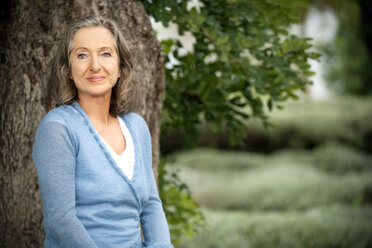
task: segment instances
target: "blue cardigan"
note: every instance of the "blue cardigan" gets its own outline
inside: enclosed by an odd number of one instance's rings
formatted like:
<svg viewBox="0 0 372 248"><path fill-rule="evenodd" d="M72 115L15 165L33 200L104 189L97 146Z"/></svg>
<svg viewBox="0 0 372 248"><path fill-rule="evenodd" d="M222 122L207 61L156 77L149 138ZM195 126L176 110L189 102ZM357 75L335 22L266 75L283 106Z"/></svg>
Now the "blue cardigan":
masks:
<svg viewBox="0 0 372 248"><path fill-rule="evenodd" d="M120 116L124 121L132 135L135 149L135 160L134 171L132 179L128 179L113 159L84 111L76 101L69 105L63 105L49 112L42 120L36 133L35 142L33 150L33 158L38 176L43 207L44 225L46 236L43 247L90 248L119 248L131 247L172 248L170 241L169 230L158 193L156 184L152 169L151 139L146 123L138 114L131 113ZM145 242L141 241L141 226Z"/></svg>

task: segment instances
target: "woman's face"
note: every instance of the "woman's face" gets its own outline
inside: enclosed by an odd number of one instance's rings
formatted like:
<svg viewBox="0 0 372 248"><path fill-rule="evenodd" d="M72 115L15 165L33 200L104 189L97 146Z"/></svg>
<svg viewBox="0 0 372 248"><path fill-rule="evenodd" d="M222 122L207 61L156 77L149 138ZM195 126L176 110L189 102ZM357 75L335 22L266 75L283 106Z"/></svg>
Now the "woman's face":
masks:
<svg viewBox="0 0 372 248"><path fill-rule="evenodd" d="M71 71L70 78L73 80L76 87L79 99L104 96L109 98L111 95L111 91L120 76L119 59L118 53L115 44L114 38L111 32L106 27L88 27L86 28L81 28L74 34L72 42L72 49L70 53L70 61Z"/></svg>

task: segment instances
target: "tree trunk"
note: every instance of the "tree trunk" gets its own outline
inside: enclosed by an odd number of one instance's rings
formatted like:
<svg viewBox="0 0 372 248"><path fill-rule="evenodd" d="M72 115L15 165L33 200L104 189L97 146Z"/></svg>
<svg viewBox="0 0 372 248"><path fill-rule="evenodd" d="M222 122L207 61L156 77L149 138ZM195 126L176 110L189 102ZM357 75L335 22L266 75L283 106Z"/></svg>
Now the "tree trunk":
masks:
<svg viewBox="0 0 372 248"><path fill-rule="evenodd" d="M159 156L159 121L165 87L164 82L163 59L160 48L150 24L149 18L141 2L124 0L118 1L80 0L61 1L35 0L31 1L15 0L11 4L5 27L0 27L1 49L0 53L1 63L0 86L0 158L2 171L0 175L1 195L0 219L1 223L0 238L0 247L42 247L43 238L41 198L38 187L36 171L32 162L32 148L36 129L41 119L47 113L41 102L43 90L47 82L47 76L50 69L50 62L56 50L56 44L67 25L73 19L90 14L97 14L108 17L118 22L123 31L133 58L134 70L134 78L138 83L140 100L138 113L144 117L149 126L152 137L154 170L157 176L156 168Z"/></svg>

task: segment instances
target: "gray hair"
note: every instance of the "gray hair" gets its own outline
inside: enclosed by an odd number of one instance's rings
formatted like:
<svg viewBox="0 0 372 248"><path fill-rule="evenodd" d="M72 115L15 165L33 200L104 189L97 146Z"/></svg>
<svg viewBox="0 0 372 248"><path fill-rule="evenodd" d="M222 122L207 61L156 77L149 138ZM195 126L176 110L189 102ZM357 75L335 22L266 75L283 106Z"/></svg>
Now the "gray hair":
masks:
<svg viewBox="0 0 372 248"><path fill-rule="evenodd" d="M47 88L46 96L43 101L48 109L64 104L68 104L77 99L77 90L75 84L70 78L70 66L69 57L74 43L72 43L74 35L80 28L101 26L106 28L113 34L116 48L119 56L120 64L119 66L121 75L112 91L110 107L110 113L114 115L119 115L133 110L135 106L136 95L135 86L132 79L132 66L131 57L126 45L124 37L118 25L112 20L98 16L88 16L76 20L68 26L59 43L57 53L53 61L51 73Z"/></svg>

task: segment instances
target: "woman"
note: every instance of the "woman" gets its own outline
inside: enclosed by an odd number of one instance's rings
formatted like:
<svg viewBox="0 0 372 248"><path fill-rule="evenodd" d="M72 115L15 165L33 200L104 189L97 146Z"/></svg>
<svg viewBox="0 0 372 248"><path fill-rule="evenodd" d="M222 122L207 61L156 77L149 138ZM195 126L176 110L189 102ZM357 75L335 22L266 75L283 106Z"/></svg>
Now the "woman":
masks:
<svg viewBox="0 0 372 248"><path fill-rule="evenodd" d="M67 29L59 45L59 49L53 67L49 90L49 94L58 107L50 111L42 120L37 130L33 152L34 163L37 170L42 198L45 234L44 247L92 248L101 247L138 247L171 248L169 230L158 194L156 184L152 170L151 141L146 122L138 115L131 112L135 96L131 79L132 64L122 33L118 26L111 20L100 17L85 17L74 22ZM143 232L143 242L141 236L141 227Z"/></svg>

